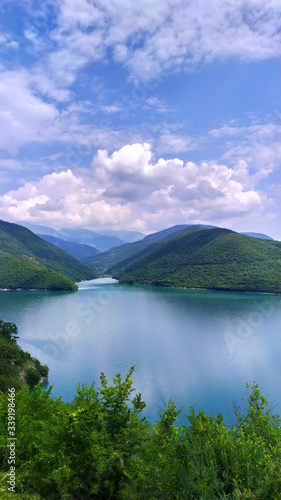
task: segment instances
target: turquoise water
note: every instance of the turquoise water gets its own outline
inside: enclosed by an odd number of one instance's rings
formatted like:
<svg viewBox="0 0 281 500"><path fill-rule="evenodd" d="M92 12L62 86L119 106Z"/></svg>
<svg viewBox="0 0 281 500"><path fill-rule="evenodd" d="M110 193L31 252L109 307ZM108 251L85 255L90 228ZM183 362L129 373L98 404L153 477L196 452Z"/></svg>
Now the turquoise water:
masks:
<svg viewBox="0 0 281 500"><path fill-rule="evenodd" d="M247 394L245 384L257 380L263 393L275 407L274 412L281 413L281 340L280 329L281 321L280 296L275 295L201 290L187 290L140 286L123 285L108 279L80 283L78 293L8 291L0 293L0 318L17 324L20 337L19 344L50 367L49 383L54 384L52 395L57 396L62 395L63 400L70 401L75 393L76 384L83 383L99 382L99 374L103 370L110 381L117 371L124 376L131 365L136 365L134 376L134 385L147 403L146 414L152 421L157 418L166 401L171 399L187 413L190 405L214 415L222 410L228 423L234 422L233 403L245 405Z"/></svg>

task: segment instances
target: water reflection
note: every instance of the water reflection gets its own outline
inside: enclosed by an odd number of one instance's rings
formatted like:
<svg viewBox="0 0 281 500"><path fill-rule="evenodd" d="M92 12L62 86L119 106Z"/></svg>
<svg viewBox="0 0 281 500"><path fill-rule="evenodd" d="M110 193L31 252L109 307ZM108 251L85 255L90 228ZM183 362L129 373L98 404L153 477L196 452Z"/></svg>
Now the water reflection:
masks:
<svg viewBox="0 0 281 500"><path fill-rule="evenodd" d="M91 383L94 378L98 384L100 371L104 371L110 379L118 371L125 375L131 365L136 364L134 379L136 389L142 393L147 405L147 415L152 419L157 418L164 402L171 398L188 412L189 405L214 413L222 410L230 422L232 418L232 400L239 401L244 392L245 382L259 381L261 389L270 401L281 402L279 381L281 373L280 360L281 349L280 332L280 296L274 295L172 289L156 287L132 286L93 280L81 284L78 293L19 292L4 292L0 294L0 318L18 324L21 345L50 367L49 383L54 384L53 392L55 396L62 394L64 400L70 400L73 396L77 382Z"/></svg>

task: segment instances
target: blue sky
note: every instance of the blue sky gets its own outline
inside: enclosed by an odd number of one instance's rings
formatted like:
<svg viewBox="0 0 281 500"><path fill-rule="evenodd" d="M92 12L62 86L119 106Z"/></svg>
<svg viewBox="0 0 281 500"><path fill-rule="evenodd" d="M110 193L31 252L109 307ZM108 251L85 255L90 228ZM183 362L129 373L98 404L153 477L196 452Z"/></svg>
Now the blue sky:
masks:
<svg viewBox="0 0 281 500"><path fill-rule="evenodd" d="M0 89L0 218L11 222L22 221L48 225L58 228L72 226L93 229L132 229L147 233L182 223L212 224L240 231L264 232L280 240L280 131L281 127L280 84L280 0L140 0L136 2L129 0L47 0L43 2L28 0L3 0L1 4L0 47L1 72Z"/></svg>

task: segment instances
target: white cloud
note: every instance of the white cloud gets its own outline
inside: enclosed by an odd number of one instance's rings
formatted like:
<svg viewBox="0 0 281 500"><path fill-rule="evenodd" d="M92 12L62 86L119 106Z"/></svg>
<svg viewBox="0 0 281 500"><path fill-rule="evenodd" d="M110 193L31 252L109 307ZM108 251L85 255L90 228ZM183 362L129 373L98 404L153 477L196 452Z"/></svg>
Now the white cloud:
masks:
<svg viewBox="0 0 281 500"><path fill-rule="evenodd" d="M35 30L29 26L25 31L25 35L36 47L45 48L44 42L48 44L49 50L32 70L37 76L38 83L46 92L46 87L57 89L69 88L75 81L79 71L93 61L106 61L111 57L128 68L132 78L147 80L155 78L167 71L193 68L201 64L235 57L246 61L267 59L273 57L279 57L279 4L269 0L227 0L214 0L210 3L206 0L180 0L170 1L142 0L138 2L109 0L91 3L86 0L62 0L56 5L57 27L47 32L44 41L38 37ZM48 13L42 8L42 16L48 18ZM30 8L31 23L34 16Z"/></svg>
<svg viewBox="0 0 281 500"><path fill-rule="evenodd" d="M106 105L102 105L100 109L106 113L110 113L108 114L114 113L118 113L122 112L123 109L121 104L117 103L119 104Z"/></svg>
<svg viewBox="0 0 281 500"><path fill-rule="evenodd" d="M207 162L200 164L191 162L185 163L177 158L167 159L161 158L154 163L150 144L134 144L124 146L109 156L107 150L100 150L94 158L92 174L83 177L73 173L70 169L46 175L37 182L29 182L17 190L11 191L0 197L0 217L9 220L22 220L53 225L74 225L94 228L100 225L115 228L125 228L150 231L177 223L208 223L261 214L268 201L256 191L247 187L249 176L246 164L238 165L236 170L220 164Z"/></svg>
<svg viewBox="0 0 281 500"><path fill-rule="evenodd" d="M61 147L59 155L52 147L49 156L45 148L42 154L48 157L25 162L27 175L30 182L1 198L3 214L11 218L50 222L64 220L77 225L97 225L102 222L112 226L153 229L166 222L217 221L230 217L261 214L270 201L257 192L257 183L267 178L279 165L281 148L278 136L281 127L275 123L261 124L253 120L251 127L241 127L233 121L210 132L209 138L186 136L182 124L165 123L141 122L143 114L174 112L163 100L162 75L171 72L199 69L205 64L230 60L254 61L279 56L278 23L280 2L272 0L173 0L142 0L138 2L113 0L90 2L86 0L49 0L38 7L29 0L23 2L26 13L18 61L8 58L0 80L1 118L0 146L14 156L19 148L36 143ZM123 87L130 90L117 103L111 86L110 96L99 78L101 65L112 61L127 68L131 80L142 85ZM209 144L219 140L220 157L218 162L188 163L173 157ZM13 173L22 171L23 161L10 160L2 163L1 182L7 182ZM0 35L1 50L17 48L19 44L7 32ZM94 156L92 175L88 172L87 161L99 148L105 148ZM159 84L161 99L148 93ZM121 128L127 114L130 119L131 128ZM28 59L29 67L23 70L19 65L20 56L25 64ZM107 113L106 122L98 119L100 112ZM113 123L114 113L120 113L120 119ZM80 99L88 99L75 102L76 91ZM205 151L200 156L209 158ZM152 143L150 147L144 141Z"/></svg>
<svg viewBox="0 0 281 500"><path fill-rule="evenodd" d="M1 134L0 143L0 147L7 150L13 154L15 154L18 147L22 144L38 140L41 141L43 136L46 134L46 130L54 126L54 123L59 114L56 108L51 104L45 102L31 92L28 83L29 78L26 71L9 71L3 72L1 76L0 87L1 108L0 112L1 128L5 132Z"/></svg>
<svg viewBox="0 0 281 500"><path fill-rule="evenodd" d="M0 158L0 171L17 171L24 170L25 166L23 162L15 159L13 158Z"/></svg>
<svg viewBox="0 0 281 500"><path fill-rule="evenodd" d="M14 154L22 145L38 141L46 144L53 140L72 143L92 134L96 146L108 147L108 143L96 140L98 136L108 137L104 126L84 127L81 109L77 109L77 117L68 118L76 94L72 87L83 68L95 61L102 61L106 64L111 57L127 67L133 78L146 80L154 76L160 81L162 72L192 68L206 62L235 57L245 60L254 60L276 56L279 51L278 32L278 3L267 0L234 0L208 2L204 0L179 0L171 1L142 0L138 2L109 0L92 3L85 0L62 1L58 3L49 1L40 8L32 9L32 2L24 4L31 19L24 30L25 38L41 51L40 56L28 70L19 67L12 71L4 70L1 80L1 146ZM100 109L108 114L127 111L132 114L138 105L147 106L155 112L163 113L170 111L161 100L147 95L146 87L141 87L145 93L138 102L137 95L131 96L134 102L129 110L122 103L104 104ZM157 153L188 151L196 146L194 140L167 129L158 134L159 139ZM2 33L0 40L4 45L12 42L10 34ZM228 127L229 130L213 131L213 135L231 132L235 136L235 127ZM53 29L48 22L50 11L57 23ZM38 21L46 24L39 37L37 27ZM268 155L268 150L258 152L260 157ZM61 112L58 103L63 103L65 111ZM235 159L239 156L238 151L233 149ZM119 133L112 130L113 137ZM117 142L113 142L112 147L117 147Z"/></svg>
<svg viewBox="0 0 281 500"><path fill-rule="evenodd" d="M19 43L15 40L13 38L9 33L1 33L0 31L0 47L1 45L7 48L16 49L19 47Z"/></svg>
<svg viewBox="0 0 281 500"><path fill-rule="evenodd" d="M0 158L0 186L1 192L5 192L5 185L10 182L14 182L15 178L19 181L19 177L23 172L26 173L26 164L23 162L18 160L14 158Z"/></svg>
<svg viewBox="0 0 281 500"><path fill-rule="evenodd" d="M226 125L218 129L214 129L209 132L211 136L217 139L225 139L226 141L224 148L224 152L220 159L229 163L236 163L242 159L253 169L257 171L256 177L261 179L266 177L275 169L280 166L281 150L280 137L281 129L281 125L274 123L266 123L253 125L246 127L232 126Z"/></svg>
<svg viewBox="0 0 281 500"><path fill-rule="evenodd" d="M81 113L93 113L93 104L88 101L71 102L65 109L60 111L54 102L47 102L37 91L39 85L43 92L62 98L66 97L64 90L49 88L49 81L42 76L35 82L35 77L26 70L22 70L2 71L0 85L0 98L1 102L0 117L1 128L0 147L12 155L16 155L20 147L37 142L43 144L60 143L64 144L64 149L61 154L67 162L68 148L76 147L75 152L81 162L81 149L78 145L89 143L93 152L94 147L106 146L110 145L109 130L104 123L93 125L83 123ZM111 129L111 142L115 135L115 131Z"/></svg>
<svg viewBox="0 0 281 500"><path fill-rule="evenodd" d="M173 132L167 127L162 126L161 129L162 129L156 142L157 143L156 147L157 153L174 153L185 152L198 149L199 148L200 140L183 134Z"/></svg>
<svg viewBox="0 0 281 500"><path fill-rule="evenodd" d="M113 206L107 203L100 198L100 190L91 189L87 186L87 182L74 175L71 170L49 174L45 176L37 183L27 183L22 187L17 190L11 191L0 198L0 212L3 219L13 220L40 221L47 224L54 224L57 228L62 224L79 225L100 224L110 224L121 223L124 216L127 212L127 208L117 204Z"/></svg>
<svg viewBox="0 0 281 500"><path fill-rule="evenodd" d="M153 96L146 99L144 106L143 104L143 109L151 109L159 113L168 113L172 111L171 108L157 97Z"/></svg>
<svg viewBox="0 0 281 500"><path fill-rule="evenodd" d="M117 44L118 49L116 56L117 60L123 60L133 75L141 79L148 80L169 69L184 69L196 66L201 62L209 63L216 60L236 57L242 60L259 60L278 56L279 50L279 13L280 5L271 1L253 0L246 2L242 0L230 0L226 2L222 0L215 0L211 2L204 0L195 0L188 2L184 0L177 0L172 3L166 1L160 2L142 0L136 4L131 2L122 2L122 7L114 1L105 2L110 17L109 34L105 42L110 45Z"/></svg>

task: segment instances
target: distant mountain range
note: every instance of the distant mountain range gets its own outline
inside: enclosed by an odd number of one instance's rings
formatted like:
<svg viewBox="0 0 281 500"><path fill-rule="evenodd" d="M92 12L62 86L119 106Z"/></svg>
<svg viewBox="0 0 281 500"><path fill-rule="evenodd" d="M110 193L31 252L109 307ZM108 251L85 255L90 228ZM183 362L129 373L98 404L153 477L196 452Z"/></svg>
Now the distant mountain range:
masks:
<svg viewBox="0 0 281 500"><path fill-rule="evenodd" d="M253 237L260 239L273 240L273 238L272 238L267 235L262 233L248 232L245 232L241 233L241 234Z"/></svg>
<svg viewBox="0 0 281 500"><path fill-rule="evenodd" d="M273 240L269 240L243 235L223 228L181 225L173 227L146 237L142 241L118 247L86 260L87 264L95 267L104 274L112 275L121 282L129 283L194 288L204 288L226 290L240 290L281 293L281 243Z"/></svg>
<svg viewBox="0 0 281 500"><path fill-rule="evenodd" d="M52 236L59 239L80 244L85 244L94 247L100 252L104 252L111 248L122 245L126 242L138 241L146 235L136 231L119 230L121 231L104 231L101 233L82 228L64 228L57 230L48 226L37 225L30 223L20 222L18 223L29 229L37 235Z"/></svg>
<svg viewBox="0 0 281 500"><path fill-rule="evenodd" d="M66 228L58 230L44 226L32 226L35 231L46 230L54 234L42 234L43 239L23 226L0 221L0 288L75 289L76 285L72 282L98 277L98 273L112 276L125 283L143 284L195 288L205 288L225 290L240 290L281 293L280 279L281 271L281 244L260 233L249 233L243 234L209 225L178 225L149 235L137 241L121 244L119 238L110 234L102 236L83 228ZM102 253L81 241L97 241L98 238L106 238L108 243L117 245ZM127 234L127 238L144 236L138 233L133 235ZM74 256L84 262L79 262Z"/></svg>
<svg viewBox="0 0 281 500"><path fill-rule="evenodd" d="M48 242L43 240L28 229L20 225L6 222L0 220L0 289L14 289L18 288L27 289L72 290L78 289L74 282L96 278L99 275L94 271L71 256L67 253Z"/></svg>
<svg viewBox="0 0 281 500"><path fill-rule="evenodd" d="M97 233L106 236L114 236L120 238L125 243L129 243L138 241L144 238L146 235L138 231L126 230L117 230L113 231L102 230L102 231Z"/></svg>
<svg viewBox="0 0 281 500"><path fill-rule="evenodd" d="M81 244L70 241L65 240L49 235L41 234L37 235L44 240L49 242L68 253L70 255L80 261L83 261L88 258L95 256L100 253L97 249L91 246L85 244Z"/></svg>

